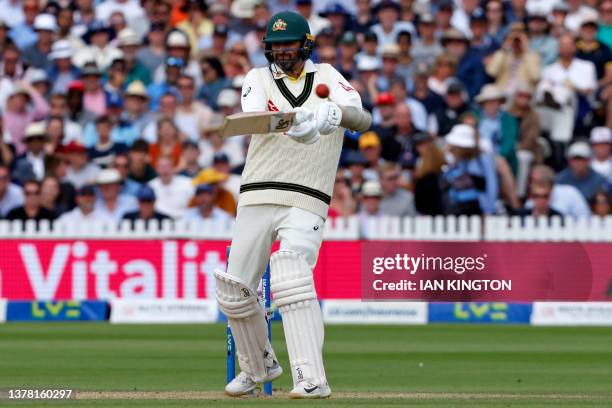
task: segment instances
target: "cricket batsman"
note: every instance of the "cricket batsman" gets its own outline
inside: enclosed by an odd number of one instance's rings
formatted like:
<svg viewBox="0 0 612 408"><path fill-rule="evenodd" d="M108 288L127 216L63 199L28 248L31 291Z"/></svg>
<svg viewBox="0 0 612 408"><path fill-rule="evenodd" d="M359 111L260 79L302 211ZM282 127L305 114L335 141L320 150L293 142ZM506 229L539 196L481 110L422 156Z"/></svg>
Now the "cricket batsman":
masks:
<svg viewBox="0 0 612 408"><path fill-rule="evenodd" d="M242 177L238 209L227 272L215 271L219 307L227 316L234 336L241 373L224 388L227 394L235 397L251 392L259 382L273 381L283 373L268 339L265 313L257 298L257 288L269 260L271 273L271 287L275 302L282 316L293 381L292 398L323 398L331 396L331 389L327 381L322 354L324 335L322 316L313 281L313 272L317 259L343 141L344 130L340 123L353 130L350 123L362 123L369 118L369 113L363 110L360 96L342 75L329 64L315 64L309 59L314 43L307 21L295 12L285 11L272 16L263 39L268 67L252 69L245 78L240 99L244 112L269 111L296 112L293 126L285 133L258 134L252 137ZM315 93L318 84L326 84L330 94L324 99ZM271 247L278 238L281 248L270 256ZM343 119L342 107L355 107Z"/></svg>

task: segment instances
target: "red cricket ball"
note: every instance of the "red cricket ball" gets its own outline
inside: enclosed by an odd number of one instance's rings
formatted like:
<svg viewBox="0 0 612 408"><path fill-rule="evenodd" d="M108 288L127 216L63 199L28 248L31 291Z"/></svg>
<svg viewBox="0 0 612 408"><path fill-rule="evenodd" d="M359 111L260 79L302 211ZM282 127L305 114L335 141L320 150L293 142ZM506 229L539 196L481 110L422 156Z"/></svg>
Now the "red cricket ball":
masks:
<svg viewBox="0 0 612 408"><path fill-rule="evenodd" d="M329 95L329 89L327 85L323 84L320 84L316 86L315 91L318 97L323 98L323 99L328 97Z"/></svg>

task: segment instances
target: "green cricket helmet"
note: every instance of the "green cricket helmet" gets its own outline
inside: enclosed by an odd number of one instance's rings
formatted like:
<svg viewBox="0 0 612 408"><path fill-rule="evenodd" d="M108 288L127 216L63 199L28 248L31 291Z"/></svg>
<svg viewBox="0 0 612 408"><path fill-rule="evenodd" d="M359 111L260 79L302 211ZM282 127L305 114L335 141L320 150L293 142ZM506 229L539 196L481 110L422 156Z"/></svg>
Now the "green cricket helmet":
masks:
<svg viewBox="0 0 612 408"><path fill-rule="evenodd" d="M314 37L311 33L307 20L298 13L290 11L284 11L276 14L271 18L267 26L263 40L264 44L264 53L269 62L273 62L271 43L278 42L301 41L301 47L300 57L305 60L309 58L313 48L314 42Z"/></svg>

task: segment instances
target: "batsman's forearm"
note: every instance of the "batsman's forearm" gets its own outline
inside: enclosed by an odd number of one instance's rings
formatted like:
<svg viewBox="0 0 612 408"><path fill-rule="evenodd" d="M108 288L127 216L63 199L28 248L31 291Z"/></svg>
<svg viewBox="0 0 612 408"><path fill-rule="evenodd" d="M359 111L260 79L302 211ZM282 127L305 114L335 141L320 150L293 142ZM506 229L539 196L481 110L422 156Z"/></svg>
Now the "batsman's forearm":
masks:
<svg viewBox="0 0 612 408"><path fill-rule="evenodd" d="M342 118L340 122L340 126L347 129L354 131L364 131L370 128L372 121L371 113L364 109L351 106L340 106L342 113Z"/></svg>

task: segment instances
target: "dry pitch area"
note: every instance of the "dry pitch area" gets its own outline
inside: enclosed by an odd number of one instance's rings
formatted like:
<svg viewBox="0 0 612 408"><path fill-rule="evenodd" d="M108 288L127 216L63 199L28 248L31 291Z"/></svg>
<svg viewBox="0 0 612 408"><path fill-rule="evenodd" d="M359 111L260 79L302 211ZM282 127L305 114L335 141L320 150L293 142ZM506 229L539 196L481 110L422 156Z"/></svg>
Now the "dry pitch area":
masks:
<svg viewBox="0 0 612 408"><path fill-rule="evenodd" d="M117 326L104 323L41 324L0 324L0 388L73 388L77 390L77 400L49 402L18 402L0 401L0 406L31 407L47 406L86 407L214 407L255 406L277 407L292 406L375 407L612 407L612 328L542 328L518 326L328 326L326 334L326 355L329 377L334 393L331 399L323 401L292 401L286 398L291 385L288 373L275 383L274 397L230 399L221 393L225 375L224 327L220 325L139 325ZM281 326L274 326L273 343L285 368L287 359Z"/></svg>

